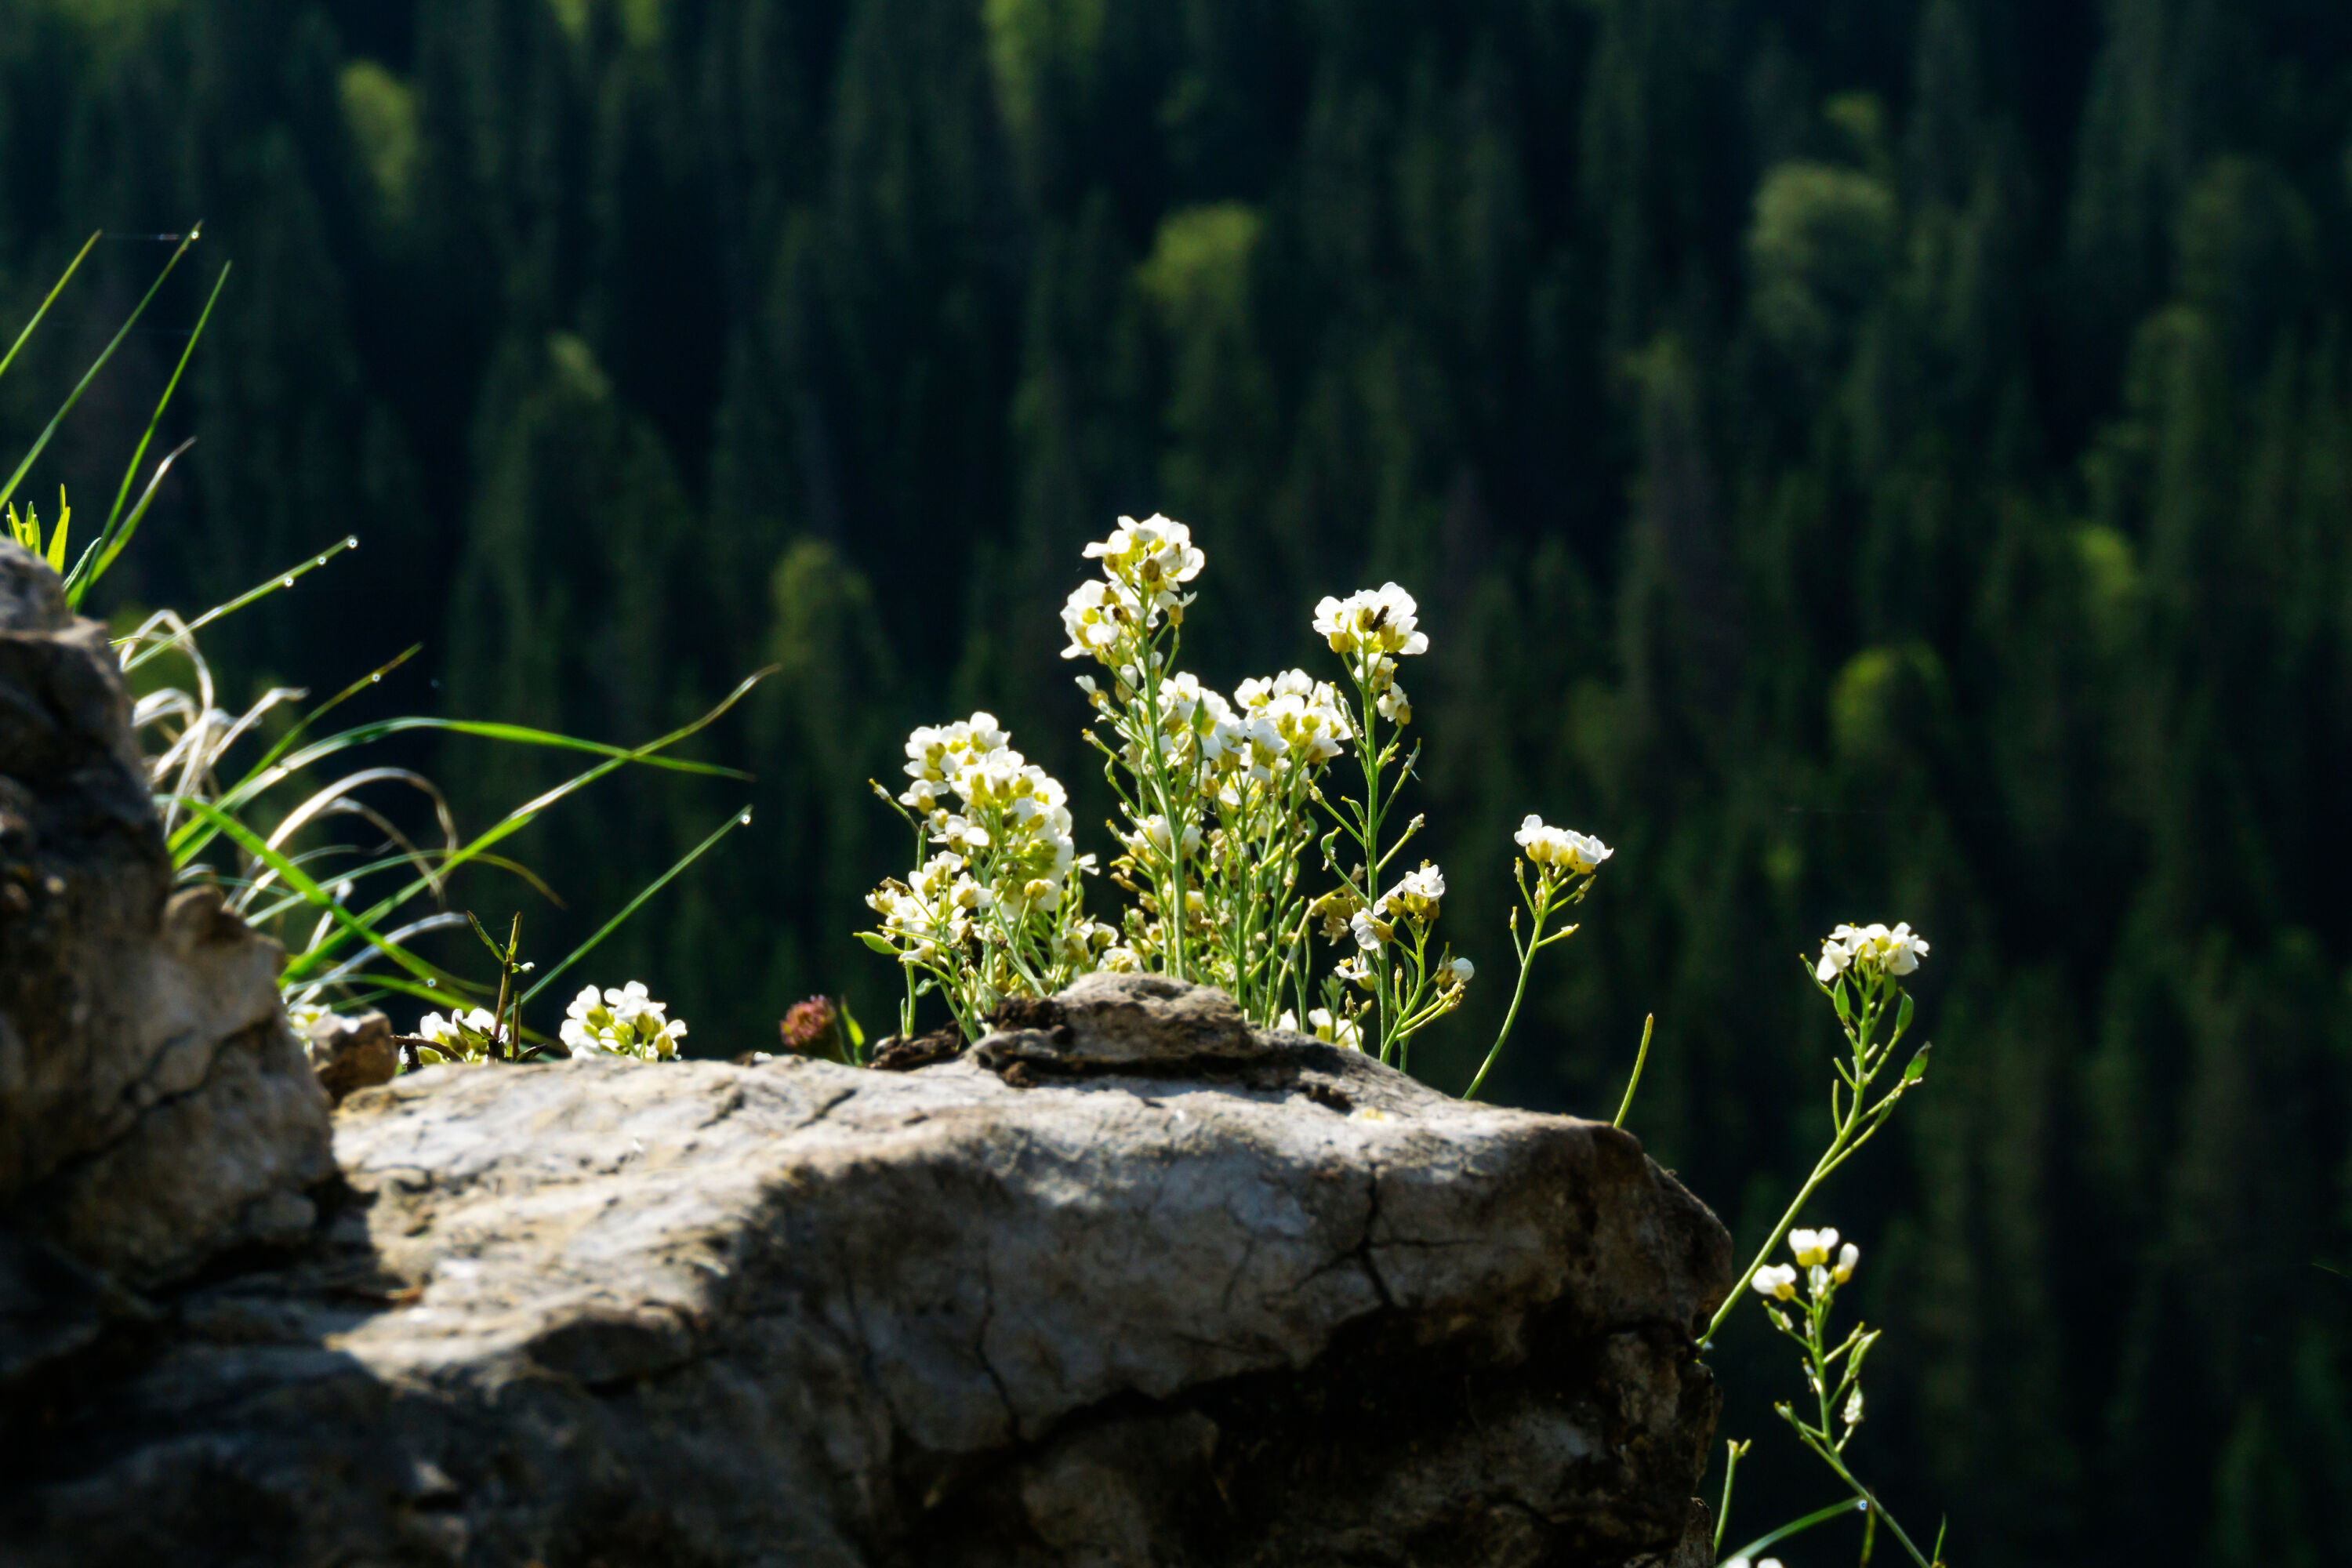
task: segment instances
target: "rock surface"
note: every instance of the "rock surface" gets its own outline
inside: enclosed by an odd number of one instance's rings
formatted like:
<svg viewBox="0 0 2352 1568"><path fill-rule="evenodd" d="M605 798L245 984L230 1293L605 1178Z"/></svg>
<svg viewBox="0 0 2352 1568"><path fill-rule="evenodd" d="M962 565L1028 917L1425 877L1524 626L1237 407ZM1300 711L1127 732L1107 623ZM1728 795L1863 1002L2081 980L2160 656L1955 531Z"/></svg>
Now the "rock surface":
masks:
<svg viewBox="0 0 2352 1568"><path fill-rule="evenodd" d="M1717 1404L1692 1333L1732 1281L1727 1236L1623 1133L1598 1124L1458 1103L1361 1057L1295 1036L1235 1033L1213 995L1129 980L1091 982L1041 1029L995 1036L957 1061L892 1075L789 1058L757 1067L573 1062L436 1069L353 1095L335 1119L344 1186L300 1261L187 1286L5 1394L0 1428L27 1438L0 1482L0 1559L38 1568L141 1563L986 1565L1633 1565L1703 1568L1706 1514L1694 1501Z"/></svg>
<svg viewBox="0 0 2352 1568"><path fill-rule="evenodd" d="M132 1286L167 1281L238 1247L302 1240L316 1218L308 1190L332 1175L327 1100L286 1025L275 985L281 950L227 912L214 889L172 890L172 871L130 724L130 703L102 626L69 614L56 574L15 543L0 542L0 1365L18 1365L58 1334L53 1313L20 1314L8 1303L38 1296L25 1270L44 1278L85 1266Z"/></svg>

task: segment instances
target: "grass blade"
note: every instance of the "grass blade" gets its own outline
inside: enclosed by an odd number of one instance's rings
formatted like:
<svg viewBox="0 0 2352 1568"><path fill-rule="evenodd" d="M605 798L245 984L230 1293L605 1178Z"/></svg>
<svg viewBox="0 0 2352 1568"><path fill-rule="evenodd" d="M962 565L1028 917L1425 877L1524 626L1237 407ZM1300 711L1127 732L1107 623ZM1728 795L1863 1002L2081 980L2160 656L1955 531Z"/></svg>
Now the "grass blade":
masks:
<svg viewBox="0 0 2352 1568"><path fill-rule="evenodd" d="M1848 1498L1792 1521L1746 1544L1730 1555L1734 1558L1753 1558L1755 1554L1786 1539L1842 1516L1864 1511L1869 1505L1860 1498Z"/></svg>
<svg viewBox="0 0 2352 1568"><path fill-rule="evenodd" d="M89 563L90 554L87 552L66 584L70 604L78 608L82 595L100 578L130 539L155 489L152 482L137 512L117 531L139 469L163 416L177 389L234 265L225 264L173 371L154 408L149 423L128 464L114 502L90 552L104 551L85 575L83 568ZM159 466L154 480L158 483L173 459L187 448L184 443Z"/></svg>
<svg viewBox="0 0 2352 1568"><path fill-rule="evenodd" d="M297 580L359 544L356 536L349 536L307 562L289 568L222 605L216 605L162 641L142 647L123 660L125 674L188 640L206 626L273 593L291 587ZM125 642L136 643L141 639L135 635Z"/></svg>
<svg viewBox="0 0 2352 1568"><path fill-rule="evenodd" d="M731 815L720 826L644 889L587 940L523 994L520 1002L528 1003L626 921L666 885L706 854L736 827L750 824L751 809L747 805Z"/></svg>
<svg viewBox="0 0 2352 1568"><path fill-rule="evenodd" d="M200 237L200 224L184 238L125 322L86 373L51 419L0 491L0 506L5 505L65 419L125 340L190 246Z"/></svg>
<svg viewBox="0 0 2352 1568"><path fill-rule="evenodd" d="M79 609L82 595L106 572L134 534L159 492L162 483L175 461L197 442L193 436L175 447L159 464L120 534L91 566L91 557L106 541L103 535L84 554L68 579L68 594L71 607Z"/></svg>
<svg viewBox="0 0 2352 1568"><path fill-rule="evenodd" d="M188 811L209 821L220 833L276 872L279 879L331 917L344 931L380 952L420 980L432 981L436 987L455 978L394 943L388 936L379 934L364 919L348 912L289 857L269 846L244 824L208 801L190 797L182 802Z"/></svg>
<svg viewBox="0 0 2352 1568"><path fill-rule="evenodd" d="M0 376L4 374L93 248L102 231L94 231L19 335L5 358L0 358Z"/></svg>
<svg viewBox="0 0 2352 1568"><path fill-rule="evenodd" d="M362 724L315 743L315 747L342 747L368 743L397 733L428 730L544 748L582 752L614 759L637 761L665 770L743 781L751 776L741 771L710 763L652 755L640 756L635 750L514 724L419 716L405 716ZM317 759L308 752L288 759L286 765L291 772Z"/></svg>
<svg viewBox="0 0 2352 1568"><path fill-rule="evenodd" d="M631 762L640 761L702 730L732 708L776 668L771 667L746 678L713 708L695 721L630 752L606 759L509 812L507 816L451 857L444 866L444 873L481 856L501 840L527 827L542 812ZM425 889L425 883L415 882L371 909L367 919L374 921ZM298 980L306 963L331 948L324 948L296 959L288 971L289 981Z"/></svg>

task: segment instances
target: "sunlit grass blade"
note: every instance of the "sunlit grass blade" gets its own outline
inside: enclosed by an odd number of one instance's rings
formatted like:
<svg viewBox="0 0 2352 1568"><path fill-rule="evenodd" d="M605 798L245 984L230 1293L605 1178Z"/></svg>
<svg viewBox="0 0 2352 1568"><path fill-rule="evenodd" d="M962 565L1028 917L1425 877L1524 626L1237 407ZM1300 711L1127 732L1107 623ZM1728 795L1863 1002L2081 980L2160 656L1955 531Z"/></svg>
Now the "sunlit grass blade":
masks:
<svg viewBox="0 0 2352 1568"><path fill-rule="evenodd" d="M95 246L102 231L94 231L18 336L5 357L0 357L0 375L4 375Z"/></svg>
<svg viewBox="0 0 2352 1568"><path fill-rule="evenodd" d="M131 516L110 545L102 535L77 564L68 584L70 606L79 609L83 595L103 574L128 542L149 510L173 465L196 443L193 436L175 447L157 466ZM106 548L91 566L91 556L103 544Z"/></svg>
<svg viewBox="0 0 2352 1568"><path fill-rule="evenodd" d="M415 645L345 688L331 699L310 710L279 737L247 771L236 785L223 795L226 802L249 798L248 784L270 769L319 720L346 701L373 686L421 651L422 645ZM273 775L272 783L285 774Z"/></svg>
<svg viewBox="0 0 2352 1568"><path fill-rule="evenodd" d="M1741 1547L1726 1560L1751 1559L1759 1552L1786 1539L1841 1517L1862 1511L1869 1505L1859 1498L1848 1498L1792 1521Z"/></svg>
<svg viewBox="0 0 2352 1568"><path fill-rule="evenodd" d="M269 595L292 586L294 583L342 552L358 547L356 536L348 536L309 561L289 568L232 599L207 611L163 640L140 647L123 659L123 669L127 674L156 657L184 643L205 627ZM139 642L139 633L125 641L125 645ZM150 626L161 617L150 617Z"/></svg>
<svg viewBox="0 0 2352 1568"><path fill-rule="evenodd" d="M546 810L623 766L647 757L699 731L725 714L774 669L772 666L746 678L718 704L693 721L632 752L602 762L521 805L449 858L443 870L453 870L459 865L479 857L504 839L522 830ZM425 884L416 881L372 908L365 919L375 922L425 889ZM289 983L301 979L299 971L320 954L307 952L289 966ZM357 933L348 931L338 934L348 937Z"/></svg>
<svg viewBox="0 0 2352 1568"><path fill-rule="evenodd" d="M78 608L84 594L101 576L130 541L172 461L193 442L184 443L160 464L138 507L126 522L124 513L139 468L206 327L233 266L225 264L126 468L118 494L99 535L66 583L69 605Z"/></svg>
<svg viewBox="0 0 2352 1568"><path fill-rule="evenodd" d="M343 910L329 893L287 855L269 847L258 835L209 801L190 798L184 803L192 814L205 818L254 858L271 868L282 881L328 914L345 933L367 944L422 981L454 984L454 977L391 942L389 936L378 932L364 920Z"/></svg>
<svg viewBox="0 0 2352 1568"><path fill-rule="evenodd" d="M454 928L464 923L466 917L457 911L441 911L408 923L384 935L384 941L397 945L416 936ZM314 991L342 983L354 975L373 984L387 977L366 973L366 967L374 958L373 951L357 956L326 974L305 984L305 991ZM487 989L458 978L450 983L461 991L476 992ZM436 986L424 994L437 997L449 995L446 990Z"/></svg>
<svg viewBox="0 0 2352 1568"><path fill-rule="evenodd" d="M520 1000L525 1005L608 936L670 881L701 858L737 827L749 824L751 809L747 805L731 814L722 825L640 891L594 933L524 993Z"/></svg>
<svg viewBox="0 0 2352 1568"><path fill-rule="evenodd" d="M362 724L315 744L340 747L367 743L394 734L420 731L434 731L550 749L577 751L614 759L632 760L663 770L743 781L751 776L740 770L688 760L638 754L638 751L513 724L420 716L409 716ZM314 759L307 752L288 758L286 767L296 771Z"/></svg>
<svg viewBox="0 0 2352 1568"><path fill-rule="evenodd" d="M114 337L97 358L51 419L0 491L0 506L5 506L85 392L120 348L190 246L200 237L200 224L183 238L168 261Z"/></svg>

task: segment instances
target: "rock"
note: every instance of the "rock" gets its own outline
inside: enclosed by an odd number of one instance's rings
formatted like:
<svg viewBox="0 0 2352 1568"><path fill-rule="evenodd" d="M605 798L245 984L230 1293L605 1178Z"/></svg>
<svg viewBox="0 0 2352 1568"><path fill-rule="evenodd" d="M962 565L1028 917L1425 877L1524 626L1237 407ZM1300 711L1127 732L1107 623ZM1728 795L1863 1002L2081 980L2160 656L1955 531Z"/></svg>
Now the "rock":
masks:
<svg viewBox="0 0 2352 1568"><path fill-rule="evenodd" d="M1019 1062L1053 1071L1083 1072L1245 1059L1264 1053L1265 1045L1249 1030L1234 1003L1221 991L1152 975L1099 973L1084 976L1051 999L1008 1002L996 1014L1000 1028L975 1047L982 1064L1000 1070Z"/></svg>
<svg viewBox="0 0 2352 1568"><path fill-rule="evenodd" d="M336 1105L358 1089L390 1083L401 1067L400 1039L394 1035L388 1019L381 1013L373 1012L354 1016L328 1014L319 1018L307 1031L308 1055L320 1083Z"/></svg>
<svg viewBox="0 0 2352 1568"><path fill-rule="evenodd" d="M55 573L14 543L0 543L0 1226L134 1288L173 1279L237 1247L302 1240L315 1214L305 1192L332 1174L327 1101L286 1026L275 984L282 952L226 910L216 889L172 890L172 871L130 722L130 703L102 626L69 615Z"/></svg>
<svg viewBox="0 0 2352 1568"><path fill-rule="evenodd" d="M976 1058L884 1074L789 1057L758 1067L578 1060L533 1067L442 1067L352 1095L336 1117L345 1188L316 1246L298 1262L209 1281L163 1299L167 1322L118 1328L51 1382L0 1407L6 1429L39 1435L0 1482L0 1561L34 1568L143 1563L790 1564L802 1568L1449 1564L1704 1568L1706 1521L1690 1496L1706 1463L1717 1399L1693 1334L1732 1283L1728 1236L1702 1205L1609 1126L1454 1101L1355 1053L1279 1033L1231 1040L1215 998L1126 981L1060 998L1091 1068L1013 1086Z"/></svg>

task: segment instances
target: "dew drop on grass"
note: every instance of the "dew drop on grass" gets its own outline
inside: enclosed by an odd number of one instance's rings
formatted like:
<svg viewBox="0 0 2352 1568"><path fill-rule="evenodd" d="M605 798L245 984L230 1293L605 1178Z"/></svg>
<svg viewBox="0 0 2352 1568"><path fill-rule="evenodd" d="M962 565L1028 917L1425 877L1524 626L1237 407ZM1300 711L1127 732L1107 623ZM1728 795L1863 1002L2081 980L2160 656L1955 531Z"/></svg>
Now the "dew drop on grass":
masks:
<svg viewBox="0 0 2352 1568"><path fill-rule="evenodd" d="M320 555L315 559L314 565L319 566L326 565L328 558L324 555Z"/></svg>
<svg viewBox="0 0 2352 1568"><path fill-rule="evenodd" d="M295 580L290 574L281 579L281 587L289 588L293 585Z"/></svg>
<svg viewBox="0 0 2352 1568"><path fill-rule="evenodd" d="M746 810L738 819L739 825L749 826L751 820L751 814Z"/></svg>
<svg viewBox="0 0 2352 1568"><path fill-rule="evenodd" d="M426 988L436 988L437 983L435 979L428 978L425 982Z"/></svg>
<svg viewBox="0 0 2352 1568"><path fill-rule="evenodd" d="M371 674L370 679L372 683L380 683L382 678L380 673Z"/></svg>

